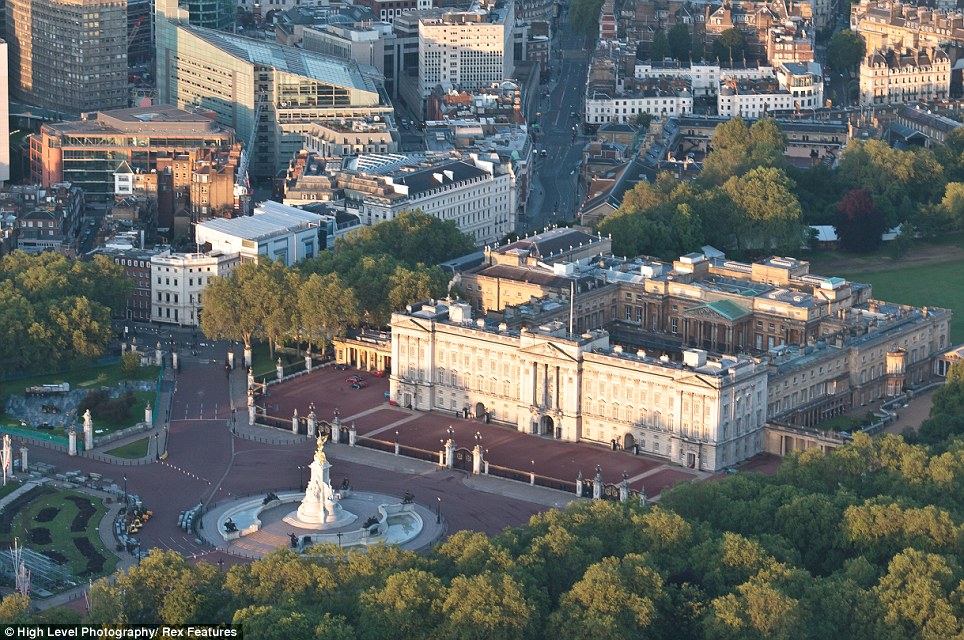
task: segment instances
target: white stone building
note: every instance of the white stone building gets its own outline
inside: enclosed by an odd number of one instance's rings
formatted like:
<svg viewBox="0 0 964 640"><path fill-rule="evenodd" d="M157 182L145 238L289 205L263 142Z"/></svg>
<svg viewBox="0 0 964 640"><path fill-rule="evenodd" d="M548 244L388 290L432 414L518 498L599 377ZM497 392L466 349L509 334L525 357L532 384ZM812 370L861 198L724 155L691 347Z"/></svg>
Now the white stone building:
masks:
<svg viewBox="0 0 964 640"><path fill-rule="evenodd" d="M253 215L230 219L218 218L197 224L195 231L196 242L201 245L210 244L212 250L240 254L241 262L254 262L261 255L290 266L303 259L313 257L326 247L327 220L324 216L271 201L266 201L255 208Z"/></svg>
<svg viewBox="0 0 964 640"><path fill-rule="evenodd" d="M559 321L532 331L513 331L482 319L473 320L468 303L447 301L439 304L423 304L393 315L391 397L402 405L425 411L467 412L515 426L519 431L573 442L591 441L639 450L688 467L714 471L748 458L763 449L767 390L767 365L753 358L725 356L719 360L707 360L705 351L684 351L684 363L646 356L645 352L630 353L610 344L608 332L599 329L579 336L569 334Z"/></svg>
<svg viewBox="0 0 964 640"><path fill-rule="evenodd" d="M468 11L445 11L427 12L419 18L418 34L419 74L419 89L423 102L437 86L445 92L454 89L470 90L491 86L513 76L514 66L513 29L515 22L513 0L507 0L498 4L493 0L474 0Z"/></svg>
<svg viewBox="0 0 964 640"><path fill-rule="evenodd" d="M8 85L9 87L7 43L0 39L0 187L10 179L10 150Z"/></svg>
<svg viewBox="0 0 964 640"><path fill-rule="evenodd" d="M417 209L438 219L454 221L461 232L472 237L479 246L498 241L514 229L517 196L512 172L499 162L486 160L473 153L467 160L455 160L429 167L394 171L386 175L360 175L343 179L346 194L353 192L348 205L359 217L363 224L370 225L392 219L403 211Z"/></svg>
<svg viewBox="0 0 964 640"><path fill-rule="evenodd" d="M224 253L220 251L213 251L206 253L173 253L168 250L151 257L151 295L152 299L151 322L175 324L182 326L199 326L202 309L202 294L211 277L228 276L240 261L238 253Z"/></svg>
<svg viewBox="0 0 964 640"><path fill-rule="evenodd" d="M892 49L872 51L861 60L859 73L860 91L860 105L896 104L947 100L950 94L951 74L951 60L945 51L939 48L908 49L903 52Z"/></svg>
<svg viewBox="0 0 964 640"><path fill-rule="evenodd" d="M611 122L624 123L635 123L638 115L644 113L655 117L684 115L693 113L693 94L687 89L674 90L664 89L649 89L636 93L617 94L613 97L601 92L594 92L586 98L585 118L587 123L595 125Z"/></svg>

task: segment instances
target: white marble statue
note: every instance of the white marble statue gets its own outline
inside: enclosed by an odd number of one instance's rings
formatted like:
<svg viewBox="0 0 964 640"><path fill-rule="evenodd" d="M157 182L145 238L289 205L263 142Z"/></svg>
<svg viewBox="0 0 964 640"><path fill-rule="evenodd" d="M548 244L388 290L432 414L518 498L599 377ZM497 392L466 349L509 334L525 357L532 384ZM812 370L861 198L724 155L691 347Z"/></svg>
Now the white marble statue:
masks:
<svg viewBox="0 0 964 640"><path fill-rule="evenodd" d="M326 526L336 526L350 516L343 511L338 501L339 497L332 489L330 481L330 465L324 452L324 445L328 439L328 434L320 434L317 439L317 448L313 459L310 465L310 478L306 488L306 493L296 513L289 515L294 519L284 519L289 523L304 527L317 528L322 528Z"/></svg>

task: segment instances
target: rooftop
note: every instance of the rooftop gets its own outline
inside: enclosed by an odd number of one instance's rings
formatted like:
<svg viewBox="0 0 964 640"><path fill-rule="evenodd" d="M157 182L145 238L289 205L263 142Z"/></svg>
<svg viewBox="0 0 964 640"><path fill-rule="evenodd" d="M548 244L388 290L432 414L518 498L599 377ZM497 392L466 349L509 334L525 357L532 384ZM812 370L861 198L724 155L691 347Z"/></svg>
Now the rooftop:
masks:
<svg viewBox="0 0 964 640"><path fill-rule="evenodd" d="M266 201L254 209L254 216L243 216L238 218L228 219L220 218L200 223L197 228L211 230L242 238L246 240L258 240L274 236L310 226L317 226L323 223L323 216L270 201Z"/></svg>

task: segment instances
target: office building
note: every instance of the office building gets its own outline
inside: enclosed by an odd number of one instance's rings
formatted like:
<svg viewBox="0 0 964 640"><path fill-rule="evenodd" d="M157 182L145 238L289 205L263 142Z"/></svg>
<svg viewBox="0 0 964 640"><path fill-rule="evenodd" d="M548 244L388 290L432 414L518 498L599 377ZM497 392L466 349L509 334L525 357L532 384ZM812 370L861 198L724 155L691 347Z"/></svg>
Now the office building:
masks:
<svg viewBox="0 0 964 640"><path fill-rule="evenodd" d="M150 257L152 310L151 317L152 322L194 327L199 326L203 307L202 302L203 290L212 277L225 277L240 263L239 254L214 251L203 253L174 253L167 250Z"/></svg>
<svg viewBox="0 0 964 640"><path fill-rule="evenodd" d="M9 120L9 86L8 63L8 44L0 39L0 187L10 179L10 143Z"/></svg>
<svg viewBox="0 0 964 640"><path fill-rule="evenodd" d="M6 7L6 38L9 48L10 90L14 100L65 114L77 115L83 112L128 106L127 0L8 0Z"/></svg>
<svg viewBox="0 0 964 640"><path fill-rule="evenodd" d="M439 86L446 93L451 89L470 90L491 86L513 76L514 66L513 26L515 22L513 0L474 0L468 11L434 11L419 13L419 86L422 102Z"/></svg>
<svg viewBox="0 0 964 640"><path fill-rule="evenodd" d="M215 122L211 113L202 109L179 109L166 104L93 113L81 120L46 124L30 140L31 178L45 186L68 180L83 189L89 203L105 203L113 200L116 172L124 161L133 172L151 173L169 166L174 172L174 188L186 193L191 181L190 173L195 162L229 150L235 145L235 133Z"/></svg>
<svg viewBox="0 0 964 640"><path fill-rule="evenodd" d="M187 23L182 11L179 15L174 0L159 0L157 20L158 56L157 60L159 101L179 106L199 105L214 112L218 123L235 130L243 141L254 140L249 173L254 177L274 177L302 147L304 134L314 123L335 119L390 116L394 112L379 90L375 71L365 72L355 63L276 44L194 26ZM260 103L262 117L254 123Z"/></svg>
<svg viewBox="0 0 964 640"><path fill-rule="evenodd" d="M266 201L254 209L253 215L230 219L214 219L198 224L195 231L196 242L200 245L210 245L211 249L223 253L239 254L241 262L254 262L262 255L291 267L300 260L313 257L327 246L327 225L324 216L271 201Z"/></svg>

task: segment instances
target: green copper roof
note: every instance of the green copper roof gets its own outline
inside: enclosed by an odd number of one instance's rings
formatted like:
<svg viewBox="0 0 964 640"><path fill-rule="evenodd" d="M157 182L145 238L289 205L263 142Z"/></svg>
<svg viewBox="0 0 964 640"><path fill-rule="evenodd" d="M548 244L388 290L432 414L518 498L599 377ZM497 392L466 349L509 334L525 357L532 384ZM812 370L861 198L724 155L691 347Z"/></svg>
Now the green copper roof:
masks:
<svg viewBox="0 0 964 640"><path fill-rule="evenodd" d="M725 299L711 302L691 308L689 311L693 311L700 308L707 308L719 314L725 318L732 321L737 320L744 317L750 313L748 310L733 302Z"/></svg>

